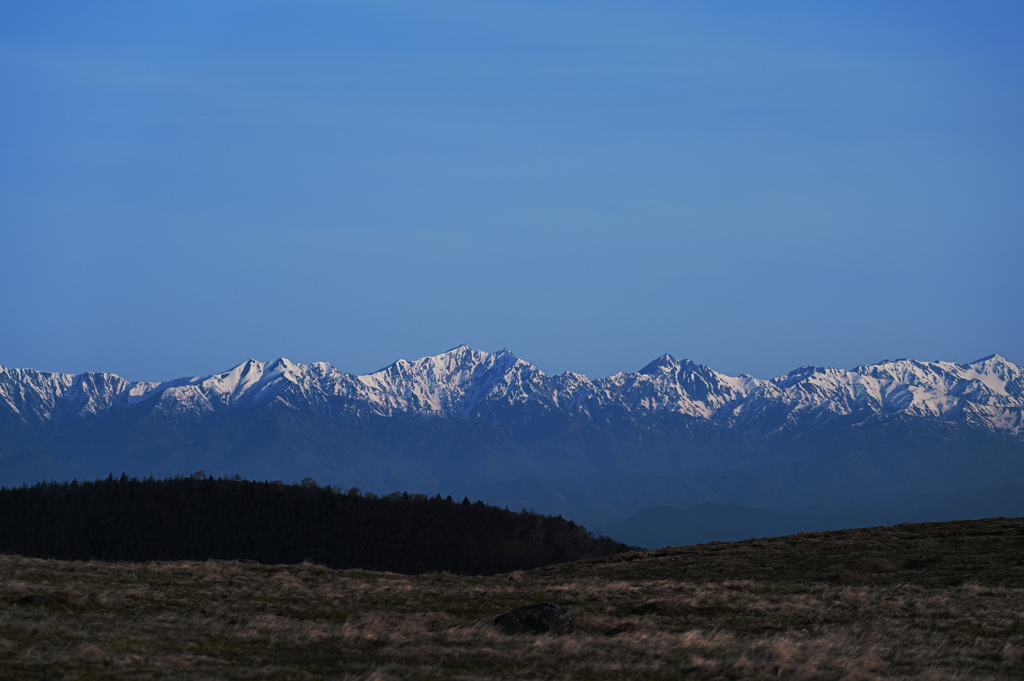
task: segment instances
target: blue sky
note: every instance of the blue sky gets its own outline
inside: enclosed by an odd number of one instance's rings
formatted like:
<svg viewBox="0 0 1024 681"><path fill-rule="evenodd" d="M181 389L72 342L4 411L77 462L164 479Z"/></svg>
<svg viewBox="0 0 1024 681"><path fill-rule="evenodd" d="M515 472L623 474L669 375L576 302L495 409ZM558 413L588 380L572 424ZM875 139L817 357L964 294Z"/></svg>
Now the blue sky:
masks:
<svg viewBox="0 0 1024 681"><path fill-rule="evenodd" d="M111 371L131 379L159 380L223 370L247 358L325 361L358 374L464 343L483 350L509 349L551 374L571 370L597 377L638 368L665 351L728 373L772 377L804 364L847 366L904 356L965 362L995 352L1024 364L1024 267L1024 5L1017 2L950 3L680 2L246 2L14 3L0 22L0 219L4 259L0 279L0 365L66 372Z"/></svg>

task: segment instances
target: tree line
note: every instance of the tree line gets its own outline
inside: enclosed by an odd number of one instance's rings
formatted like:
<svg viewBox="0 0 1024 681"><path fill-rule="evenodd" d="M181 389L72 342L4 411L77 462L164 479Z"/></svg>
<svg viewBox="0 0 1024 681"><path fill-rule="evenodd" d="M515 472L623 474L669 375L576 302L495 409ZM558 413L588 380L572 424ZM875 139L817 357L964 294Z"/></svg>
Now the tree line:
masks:
<svg viewBox="0 0 1024 681"><path fill-rule="evenodd" d="M117 561L189 560L250 560L268 564L313 562L334 568L358 568L406 573L445 571L460 574L495 574L573 560L606 556L629 549L622 543L594 535L572 521L527 511L515 512L478 502L404 493L381 495L318 485L309 478L299 485L197 475L162 479L114 477L94 481L46 482L13 488L0 488L0 552L45 558Z"/></svg>

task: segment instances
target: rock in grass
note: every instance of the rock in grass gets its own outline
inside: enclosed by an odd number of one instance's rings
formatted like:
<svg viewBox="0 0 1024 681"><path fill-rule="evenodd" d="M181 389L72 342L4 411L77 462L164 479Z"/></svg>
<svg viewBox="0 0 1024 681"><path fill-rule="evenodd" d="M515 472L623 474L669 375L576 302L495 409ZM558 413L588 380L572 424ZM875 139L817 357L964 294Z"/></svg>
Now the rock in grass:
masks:
<svg viewBox="0 0 1024 681"><path fill-rule="evenodd" d="M16 601L16 605L23 606L43 606L47 605L47 599L41 596L33 594L29 594L21 597Z"/></svg>
<svg viewBox="0 0 1024 681"><path fill-rule="evenodd" d="M496 617L493 624L508 634L533 633L543 633L566 634L573 630L571 610L554 603L540 603L514 609Z"/></svg>
<svg viewBox="0 0 1024 681"><path fill-rule="evenodd" d="M639 615L658 614L664 614L668 607L667 601L662 599L658 599L654 600L648 601L634 608L632 612Z"/></svg>

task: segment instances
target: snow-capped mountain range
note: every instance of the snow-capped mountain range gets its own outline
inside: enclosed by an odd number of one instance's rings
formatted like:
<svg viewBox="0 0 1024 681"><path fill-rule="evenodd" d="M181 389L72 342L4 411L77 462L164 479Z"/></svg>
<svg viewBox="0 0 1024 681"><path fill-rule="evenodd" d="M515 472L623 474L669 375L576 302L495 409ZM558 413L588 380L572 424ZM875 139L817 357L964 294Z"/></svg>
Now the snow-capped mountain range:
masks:
<svg viewBox="0 0 1024 681"><path fill-rule="evenodd" d="M624 417L635 419L661 412L691 416L756 437L771 437L802 429L841 425L847 427L899 415L965 424L1015 438L1024 437L1024 370L996 354L967 364L903 359L845 369L805 366L769 381L745 375L731 377L693 362L663 355L636 373L624 372L596 380L572 372L550 376L506 350L488 353L461 346L444 353L411 361L402 360L369 375L351 375L323 362L300 364L282 358L268 363L250 359L221 374L162 382L129 382L111 373L62 374L0 367L0 407L7 429L36 431L72 420L96 419L113 412L143 404L164 414L197 419L273 403L299 410L312 409L327 415L381 416L426 415L482 420L495 426L535 414L561 412L600 423Z"/></svg>
<svg viewBox="0 0 1024 681"><path fill-rule="evenodd" d="M0 485L109 475L188 475L201 468L208 474L297 481L309 476L322 483L377 492L401 491L466 495L496 503L562 514L590 523L613 523L652 505L685 507L706 502L745 504L769 509L790 505L853 503L1024 483L1024 370L996 354L968 364L895 360L850 369L804 367L772 380L726 375L693 362L664 355L640 370L594 379L572 372L551 376L505 350L489 353L461 346L439 355L398 362L368 375L352 375L325 363L248 360L223 373L161 382L130 382L109 373L62 374L0 367Z"/></svg>

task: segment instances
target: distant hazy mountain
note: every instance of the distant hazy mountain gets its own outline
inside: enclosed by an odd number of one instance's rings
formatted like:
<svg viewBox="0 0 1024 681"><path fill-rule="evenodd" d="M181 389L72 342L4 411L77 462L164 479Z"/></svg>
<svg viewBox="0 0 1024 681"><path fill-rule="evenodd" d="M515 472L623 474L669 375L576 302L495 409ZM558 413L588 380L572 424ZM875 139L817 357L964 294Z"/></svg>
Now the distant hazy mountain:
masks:
<svg viewBox="0 0 1024 681"><path fill-rule="evenodd" d="M895 501L834 507L793 507L772 511L733 504L718 504L707 502L688 509L660 506L647 508L614 525L594 527L593 531L631 545L653 548L796 534L800 532L833 530L896 524L907 522L936 522L990 518L999 516L1024 517L1024 485L1015 485L989 489L953 491L910 496Z"/></svg>
<svg viewBox="0 0 1024 681"><path fill-rule="evenodd" d="M772 380L728 376L692 362L664 355L638 371L595 380L571 372L551 377L509 352L486 353L461 346L441 355L397 363L366 376L347 374L326 363L298 364L282 359L267 364L250 359L224 373L159 383L126 381L111 373L59 374L0 368L0 485L52 478L189 473L201 468L210 474L296 481L308 476L325 483L375 490L477 495L493 503L570 515L588 522L609 523L652 505L685 507L707 502L742 504L772 509L787 505L873 502L916 494L1024 483L1024 370L996 354L968 364L899 360L847 369L804 367Z"/></svg>

